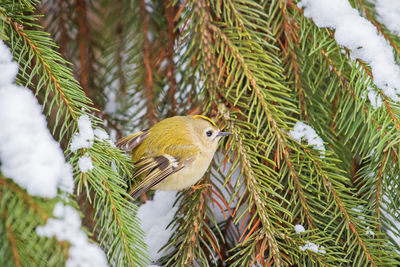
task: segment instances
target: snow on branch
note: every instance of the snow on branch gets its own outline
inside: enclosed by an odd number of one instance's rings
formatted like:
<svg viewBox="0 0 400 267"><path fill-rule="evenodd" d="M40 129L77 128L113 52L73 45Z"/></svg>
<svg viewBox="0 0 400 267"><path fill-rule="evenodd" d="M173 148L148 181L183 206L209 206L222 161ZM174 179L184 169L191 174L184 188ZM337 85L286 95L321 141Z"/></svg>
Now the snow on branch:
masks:
<svg viewBox="0 0 400 267"><path fill-rule="evenodd" d="M295 230L296 234L300 234L304 232L305 232L305 230L304 226L300 225L302 224L298 224L296 225L295 226Z"/></svg>
<svg viewBox="0 0 400 267"><path fill-rule="evenodd" d="M66 192L73 193L73 180L71 166L66 163L63 152L56 141L52 137L47 127L47 122L41 111L41 107L34 95L29 89L15 85L14 81L18 70L18 65L12 61L12 56L8 48L4 43L0 41L0 154L1 170L4 175L10 178L31 195L47 198L53 198L57 196L59 189ZM50 237L56 236L59 241L67 240L72 245L69 249L69 256L66 265L71 267L80 266L107 266L107 261L104 252L95 244L89 242L86 235L81 229L81 220L78 212L71 207L59 203L55 206L54 213L55 218L50 218L45 226L36 227L38 235Z"/></svg>
<svg viewBox="0 0 400 267"><path fill-rule="evenodd" d="M361 17L356 9L352 8L348 0L303 0L297 5L301 8L304 8L304 15L309 18L312 18L315 24L319 27L327 27L335 29L335 38L338 43L350 50L350 55L352 59L359 59L370 65L375 85L382 90L384 94L395 101L399 101L400 89L400 68L395 62L392 48L385 39L367 19ZM397 1L389 1L392 3Z"/></svg>
<svg viewBox="0 0 400 267"><path fill-rule="evenodd" d="M324 247L319 245L312 242L306 241L306 244L303 246L299 246L300 250L304 251L307 250L317 253L325 254L326 252Z"/></svg>
<svg viewBox="0 0 400 267"><path fill-rule="evenodd" d="M308 144L309 145L320 151L321 151L323 155L325 152L325 148L323 144L323 140L319 137L315 130L310 126L302 122L297 122L294 127L292 131L289 132L290 136L294 139L300 143L303 138L307 140ZM320 157L323 158L323 156Z"/></svg>
<svg viewBox="0 0 400 267"><path fill-rule="evenodd" d="M92 123L88 115L84 114L79 117L78 121L78 125L79 131L74 134L71 141L70 146L70 150L75 153L81 149L90 149L93 145L95 140L102 142L106 141L107 142L114 146L114 144L105 130L100 128L93 130ZM94 168L91 157L88 153L86 153L80 157L78 161L79 170L83 173L85 173Z"/></svg>
<svg viewBox="0 0 400 267"><path fill-rule="evenodd" d="M84 148L88 148L92 147L94 140L94 131L93 131L91 122L89 116L85 114L81 116L78 120L79 133L75 133L72 139L71 143L70 148L72 152L76 152L79 149Z"/></svg>
<svg viewBox="0 0 400 267"><path fill-rule="evenodd" d="M12 84L18 71L18 67L16 63L12 61L12 57L10 52L3 42L0 42L0 123L1 127L0 134L0 157L2 174L12 179L19 185L27 190L30 195L54 198L57 194L58 188L71 193L73 192L73 183L72 172L70 166L66 164L63 153L59 145L52 137L47 127L47 123L45 118L41 112L41 107L33 94L29 89Z"/></svg>
<svg viewBox="0 0 400 267"><path fill-rule="evenodd" d="M303 251L309 250L310 251L317 253L326 254L325 247L314 243L307 240L304 246L299 246L299 249ZM298 224L294 226L296 227L295 228L296 234L300 234L304 232L305 230L305 229L302 225Z"/></svg>

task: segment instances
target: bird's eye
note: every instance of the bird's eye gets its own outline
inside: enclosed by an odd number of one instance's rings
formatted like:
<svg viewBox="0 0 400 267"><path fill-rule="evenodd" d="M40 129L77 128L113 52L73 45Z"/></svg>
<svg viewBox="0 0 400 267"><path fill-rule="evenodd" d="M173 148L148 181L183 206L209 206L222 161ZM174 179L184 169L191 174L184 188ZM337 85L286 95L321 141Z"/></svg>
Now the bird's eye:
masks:
<svg viewBox="0 0 400 267"><path fill-rule="evenodd" d="M207 131L206 134L208 137L212 136L212 131Z"/></svg>

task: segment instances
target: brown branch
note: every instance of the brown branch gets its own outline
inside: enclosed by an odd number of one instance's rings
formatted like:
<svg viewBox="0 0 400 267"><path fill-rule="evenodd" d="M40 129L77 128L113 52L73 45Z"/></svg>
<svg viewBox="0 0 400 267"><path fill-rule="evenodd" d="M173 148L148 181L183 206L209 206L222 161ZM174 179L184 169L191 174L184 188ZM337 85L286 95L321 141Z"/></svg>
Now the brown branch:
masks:
<svg viewBox="0 0 400 267"><path fill-rule="evenodd" d="M117 71L119 78L118 80L119 84L119 90L121 93L123 97L122 101L124 101L126 93L126 79L125 74L123 68L123 59L124 35L125 37L124 30L124 23L121 21L119 21L117 26L116 33L118 42L117 43L117 51L116 55L117 67ZM124 8L124 6L121 0L118 0L118 7L117 12L122 15L122 8Z"/></svg>
<svg viewBox="0 0 400 267"><path fill-rule="evenodd" d="M294 54L293 50L290 50L289 54L291 59L292 59L292 64L295 77L297 91L299 92L299 99L302 112L303 116L304 116L304 120L308 121L307 116L307 109L306 109L304 93L302 89L300 76L300 72L297 65L297 61L295 53Z"/></svg>
<svg viewBox="0 0 400 267"><path fill-rule="evenodd" d="M379 93L383 100L386 108L390 115L390 116L394 122L397 129L398 130L400 130L400 125L395 114L394 114L390 105L386 97L380 89L379 92Z"/></svg>
<svg viewBox="0 0 400 267"><path fill-rule="evenodd" d="M177 35L175 29L174 16L176 12L176 8L172 4L170 0L164 2L165 14L168 26L168 31L167 54L168 63L167 72L167 78L169 79L170 87L168 92L170 107L168 111L168 116L173 116L177 114L177 104L175 96L176 88L175 67L173 57L174 59L174 46Z"/></svg>
<svg viewBox="0 0 400 267"><path fill-rule="evenodd" d="M380 94L391 117L395 124L396 128L400 130L400 125L393 113L393 112L388 102L386 96L381 92L383 91L379 90L379 94ZM361 60L357 59L356 60L370 77L373 81L373 76L372 74ZM336 68L332 62L332 60L330 60L330 64L333 68L334 66L334 71L337 75L337 76L341 78L342 81L346 79L338 72ZM293 4L291 0L287 3L293 8L297 10L301 13L303 13L303 12L298 6ZM392 44L392 40L388 37L387 37L393 47L400 53L400 51L398 47L397 47L395 43ZM376 25L374 24L383 35L385 36L385 35L378 24ZM328 29L328 31L332 38L334 38L334 35L332 30ZM323 57L328 57L321 48L320 52L325 56ZM367 114L367 110L365 106L364 105L364 110ZM369 12L365 9L366 14ZM347 48L344 49L348 52ZM372 21L372 18L368 20ZM310 35L308 38L311 39ZM360 0L359 1L361 4ZM372 119L373 121L373 116Z"/></svg>
<svg viewBox="0 0 400 267"><path fill-rule="evenodd" d="M88 76L88 65L87 58L88 60L87 50L89 34L89 31L87 17L87 9L85 0L76 0L77 21L78 25L78 32L77 39L79 49L80 67L80 83L86 95L86 96L90 97L89 91Z"/></svg>
<svg viewBox="0 0 400 267"><path fill-rule="evenodd" d="M147 110L149 121L150 126L155 124L157 122L155 106L154 105L154 95L152 87L153 86L152 75L152 69L150 63L150 42L148 38L148 27L146 7L145 1L141 0L140 3L141 8L140 10L140 14L142 18L142 24L144 37L143 58L144 63L145 67L145 82L146 90L147 106Z"/></svg>
<svg viewBox="0 0 400 267"><path fill-rule="evenodd" d="M380 227L379 221L380 213L379 202L380 202L382 178L383 170L385 166L384 162L386 161L388 155L388 151L386 152L385 153L384 159L381 163L381 166L379 170L377 184L377 190L375 198L376 204L375 203L376 207L375 206L376 212L375 216L376 218L376 229L379 233ZM344 76L340 74L333 62L327 54L321 48L321 52L324 57L328 60L329 64L332 68L337 77L343 81L341 82L348 85L348 81L344 78ZM371 123L375 124L378 132L379 131L381 130L381 126L377 124L377 120L375 120L374 116L371 116ZM346 87L350 92L351 95L354 100L356 99L355 95L354 90L350 89ZM364 104L363 106L363 110L365 114L368 118L368 112L367 108ZM381 91L378 92L383 96L381 97L385 99L385 97ZM385 105L388 105L387 101L385 101ZM391 113L389 114L392 116L392 120L393 118L393 114ZM362 64L362 61L358 63ZM390 111L390 107L386 107L389 109ZM387 142L390 143L390 140Z"/></svg>
<svg viewBox="0 0 400 267"><path fill-rule="evenodd" d="M196 6L195 8L195 12L198 17L203 21L200 24L201 29L200 40L201 45L205 53L205 68L208 70L207 73L211 73L210 78L210 87L217 87L218 83L218 69L216 65L216 61L213 55L214 48L212 47L213 39L212 33L213 31L212 27L215 26L211 22L208 12L207 8L207 4L204 0L195 1Z"/></svg>
<svg viewBox="0 0 400 267"><path fill-rule="evenodd" d="M397 129L400 130L400 125L396 117L393 112L391 107L387 99L386 94L385 96L380 88L378 91L378 92L380 96L381 96L386 108L390 115L390 116L394 122ZM364 62L359 59L356 59L356 60L361 66L364 69L368 76L370 76L371 80L373 81L374 78L373 77L372 73L368 69L364 63ZM346 49L347 51L347 48Z"/></svg>
<svg viewBox="0 0 400 267"><path fill-rule="evenodd" d="M175 18L174 16L173 21L177 21L181 13L186 5L188 1L189 0L185 0L179 9L176 13Z"/></svg>
<svg viewBox="0 0 400 267"><path fill-rule="evenodd" d="M68 34L66 26L66 22L65 20L64 13L63 12L68 8L66 5L66 1L62 0L57 0L57 4L59 7L59 15L58 13L59 19L59 27L61 30L60 38L59 43L60 47L59 50L61 54L62 54L64 58L67 58L67 50Z"/></svg>

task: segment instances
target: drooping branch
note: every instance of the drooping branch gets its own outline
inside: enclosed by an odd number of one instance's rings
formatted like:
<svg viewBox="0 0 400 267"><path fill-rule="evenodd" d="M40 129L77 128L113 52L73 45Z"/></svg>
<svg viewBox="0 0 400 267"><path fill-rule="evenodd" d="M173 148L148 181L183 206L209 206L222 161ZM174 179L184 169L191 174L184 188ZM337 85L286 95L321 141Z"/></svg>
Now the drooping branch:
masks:
<svg viewBox="0 0 400 267"><path fill-rule="evenodd" d="M168 27L167 34L168 38L167 45L167 50L166 54L168 62L167 73L167 79L168 77L170 87L168 91L168 95L169 99L170 107L168 111L168 116L173 116L177 114L177 102L175 97L176 89L175 65L174 60L174 54L175 42L177 35L175 28L175 24L174 19L176 11L176 6L172 5L171 0L164 2L165 15Z"/></svg>
<svg viewBox="0 0 400 267"><path fill-rule="evenodd" d="M143 56L143 60L145 67L145 89L147 101L146 100L147 106L147 112L149 120L149 125L153 125L157 122L155 106L154 105L153 79L152 69L150 55L150 43L148 35L148 27L146 7L145 0L140 0L140 14L142 18L142 24L144 37Z"/></svg>

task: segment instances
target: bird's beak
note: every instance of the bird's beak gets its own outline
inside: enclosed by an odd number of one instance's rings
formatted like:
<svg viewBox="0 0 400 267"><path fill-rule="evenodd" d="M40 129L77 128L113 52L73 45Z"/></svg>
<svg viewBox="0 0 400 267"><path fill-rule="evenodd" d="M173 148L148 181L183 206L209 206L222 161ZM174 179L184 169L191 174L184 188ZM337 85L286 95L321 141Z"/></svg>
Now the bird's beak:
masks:
<svg viewBox="0 0 400 267"><path fill-rule="evenodd" d="M224 136L231 135L231 133L227 132L220 132L216 135L218 136L222 136L220 137Z"/></svg>

